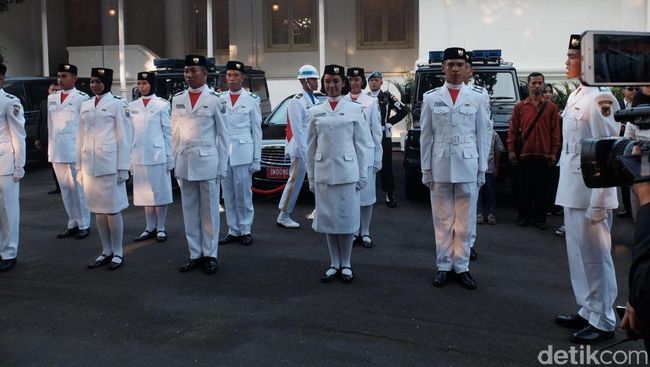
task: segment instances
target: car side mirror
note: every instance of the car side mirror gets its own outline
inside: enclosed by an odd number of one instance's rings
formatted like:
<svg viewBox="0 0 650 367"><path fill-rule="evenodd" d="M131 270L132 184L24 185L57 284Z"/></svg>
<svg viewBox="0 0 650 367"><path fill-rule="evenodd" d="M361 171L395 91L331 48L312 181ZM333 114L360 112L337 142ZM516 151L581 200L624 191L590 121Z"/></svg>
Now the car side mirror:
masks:
<svg viewBox="0 0 650 367"><path fill-rule="evenodd" d="M410 86L406 86L402 95L401 98L402 103L406 104L410 104L411 102L411 88Z"/></svg>

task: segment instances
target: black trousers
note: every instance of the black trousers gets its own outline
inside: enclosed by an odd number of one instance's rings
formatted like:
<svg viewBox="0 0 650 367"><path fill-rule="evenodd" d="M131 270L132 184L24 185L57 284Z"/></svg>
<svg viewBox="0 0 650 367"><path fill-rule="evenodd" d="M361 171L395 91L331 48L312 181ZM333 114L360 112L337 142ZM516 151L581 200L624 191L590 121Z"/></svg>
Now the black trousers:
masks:
<svg viewBox="0 0 650 367"><path fill-rule="evenodd" d="M518 198L519 220L524 220L536 223L545 223L548 206L550 201L549 197L552 189L551 176L552 178L552 167L550 167L547 160L542 158L523 158L519 164L519 189Z"/></svg>
<svg viewBox="0 0 650 367"><path fill-rule="evenodd" d="M392 167L392 138L382 137L382 148L383 152L382 159L382 168L379 172L381 183L382 190L385 192L392 192L395 190L394 177Z"/></svg>

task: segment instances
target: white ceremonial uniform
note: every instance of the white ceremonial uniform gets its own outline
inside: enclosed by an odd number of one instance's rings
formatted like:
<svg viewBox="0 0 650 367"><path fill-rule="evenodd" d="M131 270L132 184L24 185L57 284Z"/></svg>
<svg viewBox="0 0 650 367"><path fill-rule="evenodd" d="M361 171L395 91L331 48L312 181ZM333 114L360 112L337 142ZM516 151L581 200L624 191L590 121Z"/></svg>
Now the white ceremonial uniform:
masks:
<svg viewBox="0 0 650 367"><path fill-rule="evenodd" d="M426 92L423 99L420 142L423 177L428 177L427 182L433 182L431 201L435 235L437 258L436 263L439 271L454 271L458 273L468 271L470 246L469 227L471 201L477 190L477 176L486 171L492 132L489 117L484 106L483 96L474 92L463 83L454 104L446 84L442 87Z"/></svg>
<svg viewBox="0 0 650 367"><path fill-rule="evenodd" d="M371 140L366 153L367 164L368 170L367 183L364 188L360 190L360 206L368 206L376 203L376 173L381 168L383 151L381 143L382 137L381 115L377 98L362 93L357 97L356 102L361 104L364 109L364 113L371 135ZM351 100L351 93L343 97Z"/></svg>
<svg viewBox="0 0 650 367"><path fill-rule="evenodd" d="M25 141L26 135L23 108L18 98L0 89L0 255L3 260L16 259L19 242L19 221L20 217L19 194L19 182L14 180L14 177L19 178L24 177L24 167L26 154Z"/></svg>
<svg viewBox="0 0 650 367"><path fill-rule="evenodd" d="M76 160L77 156L77 139L80 117L80 108L82 103L91 97L73 87L70 91L60 91L48 96L48 159L52 164L59 184L64 205L68 218L67 228L87 229L90 225L90 213L86 204L82 183L77 180ZM61 97L64 92L68 94L62 104Z"/></svg>
<svg viewBox="0 0 650 367"><path fill-rule="evenodd" d="M192 108L188 89L175 95L172 100L172 149L174 153L175 173L180 186L185 230L191 259L197 259L203 257L218 257L219 215L219 181L226 176L227 166L227 127L225 121L226 101L205 85L201 89L201 94Z"/></svg>
<svg viewBox="0 0 650 367"><path fill-rule="evenodd" d="M290 175L282 194L278 207L282 211L288 214L292 213L304 181L306 170L307 138L309 119L309 114L308 109L319 103L318 99L314 96L310 97L306 92L296 94L292 100L288 102L287 113L292 136L286 147L286 153L290 156L291 160Z"/></svg>
<svg viewBox="0 0 650 367"><path fill-rule="evenodd" d="M87 207L92 213L109 214L117 213L128 207L128 200L125 182L117 184L117 177L118 171L128 171L131 163L131 151L133 135L133 127L129 117L129 111L127 101L107 91L95 106L96 96L82 103L80 113L81 117L77 139L77 170L81 174Z"/></svg>
<svg viewBox="0 0 650 367"><path fill-rule="evenodd" d="M362 105L345 98L341 98L333 111L328 101L309 109L310 117L308 134L307 171L310 184L314 186L316 205L316 212L312 226L315 231L330 234L352 234L358 232L360 220L360 195L357 186L359 181L367 182L367 154L372 141L368 124L364 115Z"/></svg>
<svg viewBox="0 0 650 367"><path fill-rule="evenodd" d="M611 331L615 330L616 318L613 307L617 294L617 287L614 266L611 255L611 240L612 210L618 207L616 188L587 189L582 177L580 163L581 142L585 139L592 139L618 136L620 129L613 117L619 106L614 96L605 88L581 86L570 95L563 113L563 145L559 162L560 176L555 204L564 207L565 217L567 252L572 285L577 303L581 308L578 313L592 325L601 330ZM593 225L586 217L590 209L599 208L606 210L606 220Z"/></svg>
<svg viewBox="0 0 650 367"><path fill-rule="evenodd" d="M133 177L133 197L134 205L141 206L156 206L169 204L173 201L170 176L169 172L173 167L173 159L171 139L171 113L169 101L151 94L148 102L145 107L143 98L131 102L129 106L134 129L134 135L131 160Z"/></svg>
<svg viewBox="0 0 650 367"><path fill-rule="evenodd" d="M261 128L262 123L259 97L241 88L241 93L233 106L230 95L234 92L226 92L221 95L226 101L226 123L228 127L228 171L226 177L222 182L224 201L229 235L240 236L250 234L253 221L254 211L252 197L252 173L260 170L262 133Z"/></svg>

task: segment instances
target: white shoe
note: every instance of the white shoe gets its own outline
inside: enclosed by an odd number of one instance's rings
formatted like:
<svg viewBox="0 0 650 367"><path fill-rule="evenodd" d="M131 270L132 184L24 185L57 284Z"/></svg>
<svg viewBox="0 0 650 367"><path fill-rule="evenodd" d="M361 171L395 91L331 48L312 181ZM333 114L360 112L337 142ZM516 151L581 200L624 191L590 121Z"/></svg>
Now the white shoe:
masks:
<svg viewBox="0 0 650 367"><path fill-rule="evenodd" d="M315 216L315 208L310 214L306 215L306 219L311 220L313 220Z"/></svg>
<svg viewBox="0 0 650 367"><path fill-rule="evenodd" d="M291 219L289 215L285 213L281 213L278 217L276 221L276 223L280 226L287 228L299 228L300 224Z"/></svg>
<svg viewBox="0 0 650 367"><path fill-rule="evenodd" d="M225 207L224 209L223 205L220 204L219 207L219 213L224 213L225 211Z"/></svg>

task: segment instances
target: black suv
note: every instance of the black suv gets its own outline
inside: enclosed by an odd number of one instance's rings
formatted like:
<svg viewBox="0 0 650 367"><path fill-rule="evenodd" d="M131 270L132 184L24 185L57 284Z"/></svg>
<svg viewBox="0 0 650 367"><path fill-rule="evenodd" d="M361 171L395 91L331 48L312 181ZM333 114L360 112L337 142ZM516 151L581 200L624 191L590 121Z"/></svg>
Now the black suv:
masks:
<svg viewBox="0 0 650 367"><path fill-rule="evenodd" d="M40 112L39 108L42 101L46 100L49 86L56 81L56 77L9 77L5 79L3 87L6 93L12 94L18 98L23 106L25 118L26 142L26 158L27 162L42 161L47 161L47 151L44 149L37 149L34 145L34 141L37 135L37 128L40 117ZM90 95L89 78L78 78L76 88Z"/></svg>
<svg viewBox="0 0 650 367"><path fill-rule="evenodd" d="M482 86L487 90L490 97L491 118L494 124L494 129L498 134L505 146L506 146L508 125L514 106L521 98L520 90L526 87L521 85L518 79L516 70L511 63L502 62L500 50L476 50L472 52L474 72L473 79L474 84ZM427 188L421 184L420 139L419 123L423 94L429 90L442 86L445 80L442 70L442 52L438 51L429 52L429 64L421 65L416 70L413 91L413 98L407 91L407 99L412 99L413 128L409 130L405 145L405 161L404 159L406 193L407 197L412 199L417 198L428 192ZM506 152L500 161L500 171L502 176L508 176L510 171Z"/></svg>

